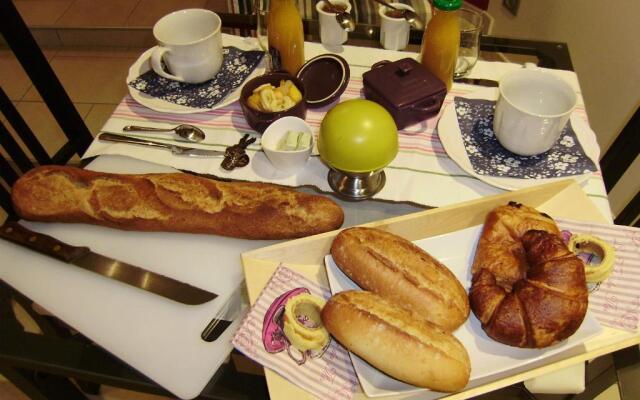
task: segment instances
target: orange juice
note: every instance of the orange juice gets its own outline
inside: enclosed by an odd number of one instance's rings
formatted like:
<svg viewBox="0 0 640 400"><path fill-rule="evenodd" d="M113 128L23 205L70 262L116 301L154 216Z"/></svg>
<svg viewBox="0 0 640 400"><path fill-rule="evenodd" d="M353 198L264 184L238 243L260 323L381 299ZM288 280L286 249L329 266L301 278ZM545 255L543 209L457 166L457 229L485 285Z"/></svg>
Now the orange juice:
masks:
<svg viewBox="0 0 640 400"><path fill-rule="evenodd" d="M434 1L434 9L435 13L429 22L424 32L419 62L446 84L448 90L450 90L453 82L453 75L455 70L460 41L460 23L457 8L449 9L442 9L437 7L441 1ZM456 1L449 1L450 5Z"/></svg>
<svg viewBox="0 0 640 400"><path fill-rule="evenodd" d="M271 0L270 2L267 25L269 52L271 56L274 70L284 70L293 75L296 74L304 62L304 35L301 17L296 4L295 0Z"/></svg>

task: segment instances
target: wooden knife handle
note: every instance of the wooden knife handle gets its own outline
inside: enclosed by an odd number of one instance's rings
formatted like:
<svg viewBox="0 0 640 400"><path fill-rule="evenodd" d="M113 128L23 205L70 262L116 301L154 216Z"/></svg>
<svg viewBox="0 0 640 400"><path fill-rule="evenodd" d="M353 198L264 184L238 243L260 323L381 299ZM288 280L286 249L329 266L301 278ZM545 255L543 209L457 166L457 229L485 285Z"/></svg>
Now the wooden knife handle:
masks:
<svg viewBox="0 0 640 400"><path fill-rule="evenodd" d="M32 231L17 223L18 222L6 222L0 229L0 238L4 239L23 246L65 262L69 263L77 258L90 252L89 247L83 247L73 246L60 241L50 236Z"/></svg>

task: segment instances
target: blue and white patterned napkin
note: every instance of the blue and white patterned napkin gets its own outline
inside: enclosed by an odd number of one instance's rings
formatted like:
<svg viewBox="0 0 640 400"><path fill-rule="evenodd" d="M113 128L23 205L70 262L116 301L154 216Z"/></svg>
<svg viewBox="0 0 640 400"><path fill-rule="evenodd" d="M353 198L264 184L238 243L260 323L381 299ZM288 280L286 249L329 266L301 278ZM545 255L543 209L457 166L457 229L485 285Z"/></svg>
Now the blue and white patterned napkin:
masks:
<svg viewBox="0 0 640 400"><path fill-rule="evenodd" d="M520 156L510 152L500 145L493 131L493 122L495 102L490 100L455 97L454 100L457 119L466 151L474 171L480 175L529 179L543 179L579 175L596 171L597 167L594 163L585 153L570 123L567 123L555 145L547 152L533 156Z"/></svg>
<svg viewBox="0 0 640 400"><path fill-rule="evenodd" d="M259 64L265 54L261 51L244 51L234 47L224 47L223 52L223 62L220 70L213 79L199 84L194 84L179 82L161 77L151 69L129 83L130 86L146 94L172 103L195 108L211 108L222 100L248 77Z"/></svg>

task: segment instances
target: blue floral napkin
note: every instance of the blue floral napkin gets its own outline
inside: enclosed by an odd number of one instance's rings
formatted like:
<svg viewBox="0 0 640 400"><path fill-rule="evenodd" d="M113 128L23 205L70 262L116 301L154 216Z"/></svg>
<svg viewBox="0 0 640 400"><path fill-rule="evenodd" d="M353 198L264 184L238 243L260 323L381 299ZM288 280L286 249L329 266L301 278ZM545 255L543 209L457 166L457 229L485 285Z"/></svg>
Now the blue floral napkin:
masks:
<svg viewBox="0 0 640 400"><path fill-rule="evenodd" d="M175 81L161 77L151 69L129 83L130 86L148 95L176 104L197 108L211 108L222 100L248 77L258 65L265 54L261 51L244 51L234 47L224 47L223 52L223 61L220 71L211 80L198 84L193 84Z"/></svg>
<svg viewBox="0 0 640 400"><path fill-rule="evenodd" d="M495 102L489 100L455 97L454 101L457 118L466 151L474 171L480 175L529 179L540 179L561 177L585 174L597 170L596 165L585 153L570 123L567 123L555 145L547 152L533 156L520 156L510 152L500 145L493 131L493 121Z"/></svg>

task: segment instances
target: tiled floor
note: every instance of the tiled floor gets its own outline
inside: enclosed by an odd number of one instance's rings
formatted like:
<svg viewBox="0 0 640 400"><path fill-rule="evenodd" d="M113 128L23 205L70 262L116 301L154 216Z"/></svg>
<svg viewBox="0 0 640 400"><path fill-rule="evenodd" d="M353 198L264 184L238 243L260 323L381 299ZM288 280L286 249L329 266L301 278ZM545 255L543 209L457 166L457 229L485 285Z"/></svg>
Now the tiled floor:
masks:
<svg viewBox="0 0 640 400"><path fill-rule="evenodd" d="M92 133L97 133L116 106L127 93L125 79L129 67L146 48L141 46L122 45L121 39L132 34L105 29L86 30L87 27L150 27L159 17L177 9L196 7L204 7L216 10L226 10L228 0L14 0L26 23L33 27L43 27L50 30L54 37L45 39L45 43L53 43L57 45L44 47L44 52L82 117ZM63 143L63 134L24 72L9 50L0 49L0 84L33 129L38 135L50 153L54 153ZM94 399L119 399L154 400L165 399L159 396L136 394L128 391L105 387L101 396L93 396ZM0 376L0 400L22 400L27 398ZM68 47L88 38L100 43L121 43L116 47ZM599 396L598 400L615 400L619 398L615 384ZM148 40L149 30L138 31L141 41ZM0 221L5 218L0 213Z"/></svg>
<svg viewBox="0 0 640 400"><path fill-rule="evenodd" d="M125 78L129 67L144 49L112 49L84 51L80 49L53 48L44 50L47 58L92 133L98 132L110 114L127 92ZM0 50L0 84L35 133L36 131L46 149L51 153L56 152L65 141L62 132L24 72L9 50Z"/></svg>
<svg viewBox="0 0 640 400"><path fill-rule="evenodd" d="M81 27L136 26L150 26L162 16L175 10L189 8L208 8L214 10L222 10L227 8L227 0L111 0L107 1L93 0L13 0L26 23L31 26Z"/></svg>
<svg viewBox="0 0 640 400"><path fill-rule="evenodd" d="M109 35L119 40L119 32L97 29L86 29L93 27L149 27L161 16L174 10L189 7L209 7L216 10L226 10L226 0L113 0L107 1L85 0L16 0L14 2L27 24L32 27L47 27L51 35L57 36L59 42L67 46L42 46L47 58L92 133L98 132L110 114L127 92L125 78L129 67L147 47L123 46L121 41L113 40L117 47L70 47L76 34L86 40L87 36L99 36L102 44ZM47 150L53 154L64 141L61 130L46 108L39 95L10 51L0 49L0 84L34 131L38 132ZM81 28L81 32L66 28ZM60 28L58 31L49 28ZM148 33L148 28L142 32Z"/></svg>
<svg viewBox="0 0 640 400"><path fill-rule="evenodd" d="M172 398L148 394L138 393L122 389L104 386L101 390L100 395L87 395L88 399L93 400L168 400ZM9 383L0 375L0 399L7 400L28 400L30 399Z"/></svg>

